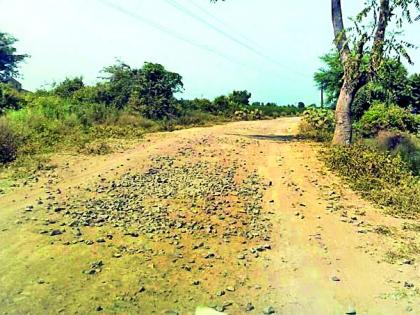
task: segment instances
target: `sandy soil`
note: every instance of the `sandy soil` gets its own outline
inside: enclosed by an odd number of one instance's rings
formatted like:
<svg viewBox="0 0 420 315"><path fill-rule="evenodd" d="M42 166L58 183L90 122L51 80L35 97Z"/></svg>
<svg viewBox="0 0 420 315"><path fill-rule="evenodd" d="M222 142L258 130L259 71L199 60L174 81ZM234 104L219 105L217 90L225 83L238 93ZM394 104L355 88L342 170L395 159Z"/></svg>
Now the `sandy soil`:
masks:
<svg viewBox="0 0 420 315"><path fill-rule="evenodd" d="M230 314L251 314L262 314L270 306L279 314L420 314L420 275L418 267L419 254L408 249L419 248L419 233L402 227L418 223L391 217L361 198L325 168L318 158L319 145L295 139L299 118L284 118L270 121L244 122L148 135L132 148L125 151L99 157L58 155L53 157L54 169L38 175L37 181L27 183L0 196L0 314L192 314L198 305L217 307ZM123 174L141 174L152 167L151 158L158 156L174 157L176 163L192 166L204 161L220 169L239 164L237 181L254 172L258 174L263 192L259 202L262 206L262 219L271 231L269 239L245 238L240 235L227 238L205 231L172 233L168 239L146 235L131 237L117 227L108 224L80 228L83 239L70 233L69 222L65 214L46 209L44 204L38 204L37 199L50 200L53 205L69 204L78 199L76 206L82 208L86 199L98 197L97 193L86 188L120 179ZM229 221L218 221L198 211L191 217L190 209L182 209L190 220L213 220L215 228L225 229L246 218L232 200L221 200L230 207L221 209ZM103 265L94 275L84 273L91 263L102 259ZM256 253L251 249L267 243L271 248ZM104 242L96 242L97 238L111 233L114 237ZM200 240L206 245L201 249L193 249L193 244ZM52 237L49 233L55 229L62 229L64 233ZM123 247L123 257L113 257ZM211 250L215 257L204 257ZM86 245L86 240L93 240L91 245ZM191 270L185 270L186 264L190 264ZM31 204L33 209L25 210Z"/></svg>

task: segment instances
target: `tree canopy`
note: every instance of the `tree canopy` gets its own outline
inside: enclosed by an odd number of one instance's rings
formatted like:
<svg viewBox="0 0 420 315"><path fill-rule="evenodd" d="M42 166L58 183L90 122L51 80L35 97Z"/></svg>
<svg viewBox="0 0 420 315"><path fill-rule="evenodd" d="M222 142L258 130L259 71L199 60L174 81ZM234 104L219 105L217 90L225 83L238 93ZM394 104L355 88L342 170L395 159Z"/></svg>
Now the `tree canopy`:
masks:
<svg viewBox="0 0 420 315"><path fill-rule="evenodd" d="M388 59L383 60L383 64L375 76L370 78L369 80L356 94L352 108L352 112L353 118L358 118L376 101L381 101L391 104L396 104L402 107L412 107L418 111L419 88L418 75L409 76L407 70L399 59ZM324 89L327 99L327 105L334 107L340 93L341 87L343 83L344 70L338 53L333 52L324 55L321 58L325 65L315 73L314 78L317 86Z"/></svg>
<svg viewBox="0 0 420 315"><path fill-rule="evenodd" d="M105 82L105 86L108 92L108 102L114 105L118 108L129 106L131 110L139 113L148 118L159 119L164 117L173 115L176 109L174 94L182 91L183 87L182 76L177 73L167 71L162 65L154 63L146 62L141 69L132 68L128 65L121 62L106 68L102 71L106 74Z"/></svg>
<svg viewBox="0 0 420 315"><path fill-rule="evenodd" d="M0 81L5 82L18 75L18 67L19 63L23 61L29 55L21 54L17 54L15 46L14 46L17 41L14 37L6 33L0 32Z"/></svg>

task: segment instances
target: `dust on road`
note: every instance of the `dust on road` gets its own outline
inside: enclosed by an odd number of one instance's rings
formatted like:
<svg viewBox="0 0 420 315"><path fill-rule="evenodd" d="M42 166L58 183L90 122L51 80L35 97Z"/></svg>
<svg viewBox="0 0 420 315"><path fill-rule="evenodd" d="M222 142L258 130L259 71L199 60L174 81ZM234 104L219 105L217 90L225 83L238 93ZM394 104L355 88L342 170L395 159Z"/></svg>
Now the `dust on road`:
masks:
<svg viewBox="0 0 420 315"><path fill-rule="evenodd" d="M270 121L241 122L206 128L198 128L168 133L150 134L132 149L102 157L56 156L57 167L43 175L33 184L15 189L0 198L0 314L192 314L198 304L231 314L347 314L399 314L419 312L419 273L415 258L398 258L396 264L385 262L387 255L400 251L405 246L419 246L417 232L401 228L409 222L386 216L359 197L323 167L317 156L319 146L296 139L298 118L284 118ZM384 225L393 232L385 235L375 232Z"/></svg>

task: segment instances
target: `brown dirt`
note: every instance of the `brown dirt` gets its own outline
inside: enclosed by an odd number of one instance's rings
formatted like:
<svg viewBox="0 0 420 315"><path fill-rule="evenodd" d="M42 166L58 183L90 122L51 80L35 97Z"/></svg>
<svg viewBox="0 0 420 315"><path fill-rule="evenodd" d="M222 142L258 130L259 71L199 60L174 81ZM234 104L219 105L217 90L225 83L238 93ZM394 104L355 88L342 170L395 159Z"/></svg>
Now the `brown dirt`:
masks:
<svg viewBox="0 0 420 315"><path fill-rule="evenodd" d="M181 314L191 314L197 305L226 304L227 314L243 314L247 303L252 303L256 309L249 314L261 314L264 307L273 306L278 314L344 314L352 307L359 314L420 314L420 276L418 268L419 253L412 249L420 248L418 232L402 229L404 223L418 223L391 217L361 198L325 168L318 158L319 145L295 139L299 118L284 118L270 121L240 122L206 128L196 128L167 133L150 134L137 145L125 151L99 157L56 155L53 159L56 168L39 176L39 182L22 185L0 197L0 314L94 314L99 305L103 314L161 314L166 310L176 310ZM135 239L128 237L112 227L83 228L84 239L92 239L111 231L115 237L110 244L64 246L67 234L54 238L39 234L40 222L46 218L60 219L60 214L52 215L41 209L28 214L22 210L29 204L35 204L36 199L46 197L45 186L52 191L61 190L55 201L69 200L86 195L84 188L98 183L99 176L108 180L117 179L123 174L142 172L150 166L150 157L155 155L176 156L180 162L193 164L198 161L207 161L225 166L240 162L244 172L256 170L265 183L272 182L265 192L262 202L264 211L273 226L270 242L272 249L244 262L237 260L237 253L260 243L235 237L228 243L201 235L209 249L215 251L218 257L211 264L189 248L197 240L190 235L181 235L180 242L184 247L182 260L173 260L174 245L163 241L156 242L141 236ZM122 245L135 248L149 248L156 254L151 257L144 254L125 255L119 259L111 258L116 248ZM94 276L87 276L81 272L92 262L100 259L105 262L102 272ZM181 269L182 263L195 258L195 265L201 267L188 272ZM233 285L236 290L219 297L214 293ZM200 286L190 284L195 278L200 280ZM147 290L138 293L140 283ZM191 154L179 155L186 150L191 150ZM389 233L380 233L387 226ZM331 277L337 277L341 281L333 281Z"/></svg>

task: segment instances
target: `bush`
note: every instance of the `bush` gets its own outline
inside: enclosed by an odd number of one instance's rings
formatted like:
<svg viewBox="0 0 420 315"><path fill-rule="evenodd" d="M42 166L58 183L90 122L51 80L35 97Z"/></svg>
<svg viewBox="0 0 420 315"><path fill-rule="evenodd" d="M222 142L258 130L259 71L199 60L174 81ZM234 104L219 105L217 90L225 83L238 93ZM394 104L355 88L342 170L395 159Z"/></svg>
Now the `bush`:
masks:
<svg viewBox="0 0 420 315"><path fill-rule="evenodd" d="M154 121L143 117L137 114L132 114L125 112L119 116L117 121L116 124L120 126L123 126L137 128L141 128L147 130L153 129L154 130L158 129L158 124Z"/></svg>
<svg viewBox="0 0 420 315"><path fill-rule="evenodd" d="M234 117L239 120L259 120L263 118L262 110L258 109L253 110L249 109L245 108L246 109L239 110L234 113Z"/></svg>
<svg viewBox="0 0 420 315"><path fill-rule="evenodd" d="M365 112L361 119L355 124L355 129L361 136L366 137L376 136L380 131L387 130L401 131L415 133L419 132L420 128L420 116L413 114L408 110L394 105L386 105L382 103L377 103Z"/></svg>
<svg viewBox="0 0 420 315"><path fill-rule="evenodd" d="M68 78L67 78L62 82L55 86L53 93L59 96L64 98L68 98L72 96L74 93L78 91L84 87L84 85L82 77L77 77L72 79Z"/></svg>
<svg viewBox="0 0 420 315"><path fill-rule="evenodd" d="M378 149L383 152L390 152L391 156L400 155L403 161L407 164L413 175L418 176L420 175L420 140L417 136L406 133L387 131L381 131L376 138L371 139L367 139L363 142L374 148Z"/></svg>
<svg viewBox="0 0 420 315"><path fill-rule="evenodd" d="M406 217L418 217L420 214L420 185L419 178L412 175L406 163L401 158L399 154L394 156L387 152L383 152L363 144L360 143L349 146L336 146L329 149L324 156L328 166L332 169L335 170L349 182L353 188L360 192L365 197L381 205L390 207L390 212L396 215Z"/></svg>
<svg viewBox="0 0 420 315"><path fill-rule="evenodd" d="M7 122L4 118L0 118L0 164L11 162L16 158L18 146L18 140L15 134L9 126Z"/></svg>
<svg viewBox="0 0 420 315"><path fill-rule="evenodd" d="M24 105L25 101L23 95L17 91L7 84L1 83L0 84L0 114L4 113L5 111L9 109L13 109L15 110L20 108Z"/></svg>
<svg viewBox="0 0 420 315"><path fill-rule="evenodd" d="M199 110L194 110L196 111L190 111L183 114L183 115L176 119L175 123L178 125L189 126L200 126L216 120L215 116L209 113L203 112Z"/></svg>
<svg viewBox="0 0 420 315"><path fill-rule="evenodd" d="M302 137L312 139L318 141L328 141L332 139L335 123L334 114L332 110L320 108L309 108L303 112L302 116L302 120L299 127L299 132Z"/></svg>

